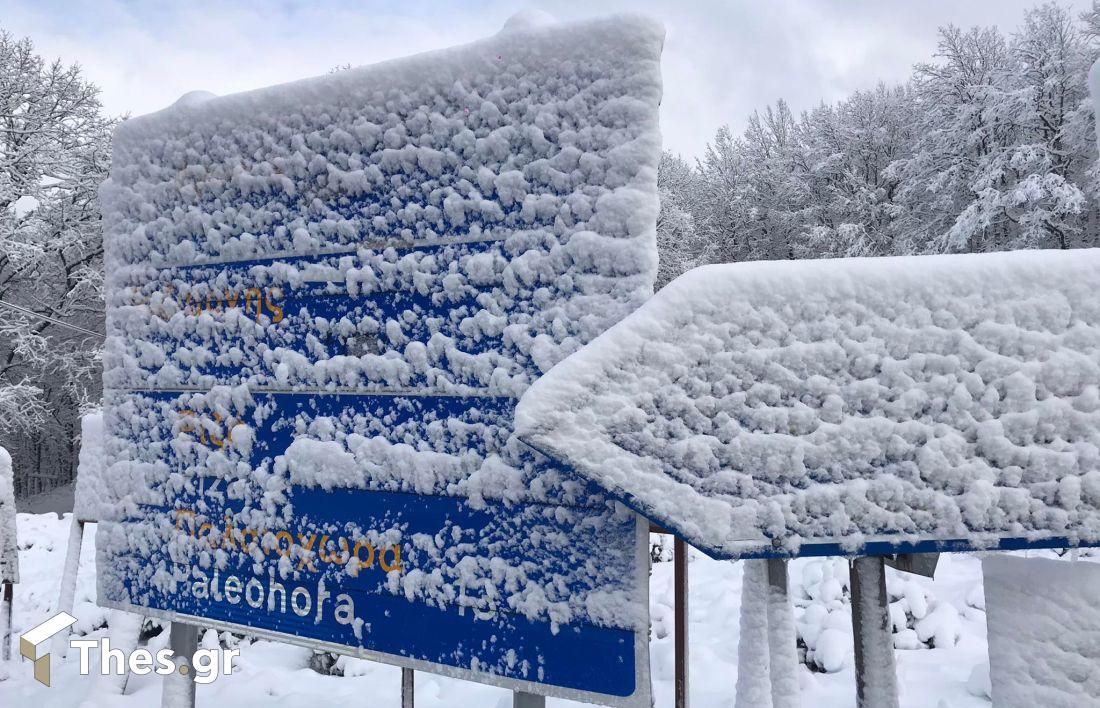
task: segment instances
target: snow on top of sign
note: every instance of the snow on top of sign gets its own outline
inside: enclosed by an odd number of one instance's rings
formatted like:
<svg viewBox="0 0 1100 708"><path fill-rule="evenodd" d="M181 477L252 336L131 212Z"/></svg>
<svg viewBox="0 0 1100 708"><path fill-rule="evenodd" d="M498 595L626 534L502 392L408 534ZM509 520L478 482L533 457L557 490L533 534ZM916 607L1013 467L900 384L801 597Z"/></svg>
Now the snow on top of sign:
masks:
<svg viewBox="0 0 1100 708"><path fill-rule="evenodd" d="M289 487L398 491L464 497L476 508L486 501L570 503L573 509L533 505L491 529L448 528L436 545L416 538L408 552L439 556L431 577L410 573L386 586L411 597L447 604L473 586L529 618L634 625L636 601L610 592L577 593L574 589L630 585L614 558L596 564L575 549L571 568L552 566L581 534L634 523L605 499L585 497L590 486L545 464L511 437L511 403L537 377L648 299L655 278L661 27L645 19L625 16L561 25L521 17L497 35L475 43L236 95L180 101L163 111L123 122L117 130L110 179L102 186L108 288L108 332L104 371L109 475L131 486L116 506L134 515L205 486L208 497L244 506L236 527L282 529L291 517ZM308 405L284 419L264 391L315 395L346 393L409 397L322 413ZM103 547L121 552L178 542L175 528L139 528L137 523L101 531ZM170 591L179 578L152 564L114 576L105 562L107 594L123 596L144 582ZM547 533L522 559L514 559L522 524ZM465 416L425 403L451 397L463 403ZM220 551L202 555L204 569L224 560ZM282 447L258 437L264 426Z"/></svg>
<svg viewBox="0 0 1100 708"><path fill-rule="evenodd" d="M106 381L109 387L251 385L290 387L407 387L425 379L438 389L461 393L484 389L517 396L531 380L643 302L651 294L656 268L655 226L662 29L646 19L624 16L575 24L542 26L529 18L477 43L235 95L190 101L120 124L114 142L114 169L102 189L110 299ZM302 305L276 312L284 296L308 286L351 295L383 297L413 289L425 297L395 313L364 304L354 312L330 314ZM374 349L302 357L303 342L290 340L299 329L370 340ZM253 305L249 288L258 288L271 306ZM214 267L227 261L249 262L236 270ZM411 246L446 243L432 251ZM187 346L164 347L165 338ZM167 268L208 263L208 268Z"/></svg>
<svg viewBox="0 0 1100 708"><path fill-rule="evenodd" d="M112 496L108 493L106 474L106 451L104 446L103 413L96 411L82 416L78 467L74 493L74 514L77 519L83 521L98 521L109 516Z"/></svg>
<svg viewBox="0 0 1100 708"><path fill-rule="evenodd" d="M6 448L0 447L0 581L7 582L19 582L18 547L16 521L16 510L14 498L14 486L12 460Z"/></svg>
<svg viewBox="0 0 1100 708"><path fill-rule="evenodd" d="M1100 540L1100 297L1100 250L754 263L702 267L680 277L634 313L532 385L515 413L518 436L566 462L659 522L676 529L701 548L725 556L762 552L776 543L793 552L803 543L834 541L854 550L869 540L967 539L981 547L1000 537L1064 536L1072 540Z"/></svg>

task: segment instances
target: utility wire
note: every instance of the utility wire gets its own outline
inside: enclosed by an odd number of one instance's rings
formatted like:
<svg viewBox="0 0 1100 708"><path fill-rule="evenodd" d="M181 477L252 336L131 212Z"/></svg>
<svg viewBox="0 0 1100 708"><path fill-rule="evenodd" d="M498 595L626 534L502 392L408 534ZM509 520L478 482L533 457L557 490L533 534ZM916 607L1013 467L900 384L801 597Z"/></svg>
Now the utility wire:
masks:
<svg viewBox="0 0 1100 708"><path fill-rule="evenodd" d="M37 318L58 326L66 328L102 339L106 338L103 334L92 331L48 316L6 301L0 300L0 305L29 316Z"/></svg>

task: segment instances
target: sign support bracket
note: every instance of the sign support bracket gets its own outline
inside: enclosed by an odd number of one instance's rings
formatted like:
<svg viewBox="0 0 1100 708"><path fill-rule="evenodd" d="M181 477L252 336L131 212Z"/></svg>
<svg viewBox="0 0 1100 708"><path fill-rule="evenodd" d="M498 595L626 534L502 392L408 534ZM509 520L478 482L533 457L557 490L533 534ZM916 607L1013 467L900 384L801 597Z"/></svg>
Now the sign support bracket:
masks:
<svg viewBox="0 0 1100 708"><path fill-rule="evenodd" d="M674 536L674 642L675 664L675 708L689 708L688 678L689 666L688 616L689 608L688 549L686 542L678 536Z"/></svg>
<svg viewBox="0 0 1100 708"><path fill-rule="evenodd" d="M513 694L513 708L545 708L546 702L544 696L524 692L516 691Z"/></svg>

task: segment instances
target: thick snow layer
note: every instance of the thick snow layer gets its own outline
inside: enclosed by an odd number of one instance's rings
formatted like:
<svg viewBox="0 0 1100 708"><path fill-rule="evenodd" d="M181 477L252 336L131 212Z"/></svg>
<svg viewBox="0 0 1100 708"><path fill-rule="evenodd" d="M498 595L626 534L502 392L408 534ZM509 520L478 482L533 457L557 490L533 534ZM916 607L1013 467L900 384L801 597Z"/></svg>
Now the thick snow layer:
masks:
<svg viewBox="0 0 1100 708"><path fill-rule="evenodd" d="M6 449L0 447L0 582L19 582L19 562L17 550L18 545L12 460Z"/></svg>
<svg viewBox="0 0 1100 708"><path fill-rule="evenodd" d="M385 604L400 602L393 612L456 611L469 624L443 656L422 652L413 658L509 677L542 675L542 656L517 658L492 632L542 631L563 642L562 625L644 632L645 610L637 583L645 568L634 515L513 438L514 402L532 381L649 298L655 278L661 27L627 16L559 26L530 13L491 38L469 45L232 96L191 96L158 113L125 121L117 130L110 178L102 188L108 292L104 383L107 477L124 490L100 530L101 594L118 602L210 612L204 574L245 570L245 577L316 582L317 597L352 585L369 613L358 622L285 620L288 631L367 650L392 640L384 653L409 653ZM360 550L370 562L368 574L348 557Z"/></svg>
<svg viewBox="0 0 1100 708"><path fill-rule="evenodd" d="M106 451L104 445L103 415L100 411L83 415L81 421L81 432L77 476L74 492L74 514L81 521L97 521L110 516L110 509L113 504L106 476Z"/></svg>
<svg viewBox="0 0 1100 708"><path fill-rule="evenodd" d="M1100 566L1094 563L1053 561L1048 559L992 556L983 561L988 618L989 676L994 704L1000 708L1032 708L1037 705L1058 708L1075 708L1098 705L1100 697L1100 610L1097 606L1096 593L1100 583Z"/></svg>
<svg viewBox="0 0 1100 708"><path fill-rule="evenodd" d="M988 547L1000 537L1066 537L1066 545L1100 541L1100 297L1100 250L947 256L753 263L702 267L683 275L629 317L551 371L526 392L516 412L517 433L539 450L556 456L668 528L678 529L697 546L723 557L831 541L855 552L868 540L965 539L975 547Z"/></svg>
<svg viewBox="0 0 1100 708"><path fill-rule="evenodd" d="M283 387L310 386L481 388L517 395L535 377L648 298L655 276L656 167L660 149L658 125L660 29L647 21L622 17L576 25L535 26L526 21L482 42L243 94L180 103L156 114L127 120L116 131L112 175L102 188L110 295L106 383L111 386L204 386L242 382ZM248 261L240 267L187 268L182 266Z"/></svg>
<svg viewBox="0 0 1100 708"><path fill-rule="evenodd" d="M198 689L198 704L255 708L314 708L319 705L359 705L368 697L371 708L400 708L400 669L347 656L337 660L344 676L325 676L308 669L310 650L259 640L244 640L234 673ZM972 671L986 662L986 613L968 606L968 595L981 595L981 562L975 555L960 554L944 556L935 581L920 577L913 581L960 611L961 642L950 648L896 652L902 708L990 708L990 700L969 694L966 686ZM690 568L691 705L701 708L729 708L734 705L734 687L738 680L738 650L743 562L713 561L692 550ZM130 676L124 694L100 677L78 675L79 652L53 657L53 685L48 688L34 681L29 665L18 658L18 646L14 646L12 661L0 665L0 705L57 707L146 708L160 704L162 680L155 676ZM15 589L14 637L52 616L71 516L19 514L23 581ZM673 563L655 562L651 578L650 611L653 621L650 646L656 708L674 707ZM416 704L418 708L507 708L513 704L510 692L496 687L416 672ZM812 672L803 666L798 670L803 706L818 708L855 708L850 621L841 669L834 673ZM117 637L113 612L96 606L94 524L85 543L73 613L78 619L73 633L86 638ZM821 573L805 574L821 560L799 560L791 562L791 586L810 585ZM167 630L149 639L147 647L154 652L167 644ZM578 708L585 704L551 698L547 708ZM888 582L901 577L888 568ZM806 622L797 609L796 622Z"/></svg>

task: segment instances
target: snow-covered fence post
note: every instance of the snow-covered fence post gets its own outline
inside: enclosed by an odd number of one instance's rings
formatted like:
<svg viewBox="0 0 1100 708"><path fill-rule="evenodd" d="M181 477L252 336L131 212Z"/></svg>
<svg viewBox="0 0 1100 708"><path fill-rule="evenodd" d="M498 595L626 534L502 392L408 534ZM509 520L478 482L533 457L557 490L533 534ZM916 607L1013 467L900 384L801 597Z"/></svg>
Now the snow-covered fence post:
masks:
<svg viewBox="0 0 1100 708"><path fill-rule="evenodd" d="M5 661L11 658L11 633L13 606L14 584L19 581L19 569L16 506L15 508L12 464L10 456L4 448L0 447L0 588L3 597L0 603L0 633L3 641L2 656Z"/></svg>
<svg viewBox="0 0 1100 708"><path fill-rule="evenodd" d="M688 677L689 666L688 623L688 595L689 591L688 570L688 548L686 542L677 535L674 539L674 615L675 689L675 708L688 708L689 700Z"/></svg>
<svg viewBox="0 0 1100 708"><path fill-rule="evenodd" d="M773 708L798 708L800 704L800 689L798 679L799 664L797 655L796 636L793 613L789 596L788 573L788 560L773 558L767 560L768 597L767 609L769 665L770 671L772 703Z"/></svg>
<svg viewBox="0 0 1100 708"><path fill-rule="evenodd" d="M77 476L74 488L74 505L65 562L59 590L57 610L72 613L86 523L95 523L100 519L108 502L104 472L103 418L101 412L93 412L82 416ZM67 655L70 627L52 637L51 652L63 657Z"/></svg>
<svg viewBox="0 0 1100 708"><path fill-rule="evenodd" d="M854 643L857 698L857 708L898 708L899 704L893 647L885 582L885 565L883 557L856 557L850 564L851 601Z"/></svg>
<svg viewBox="0 0 1100 708"><path fill-rule="evenodd" d="M196 626L173 621L170 626L169 645L174 655L173 660L177 670L164 677L162 693L162 708L194 708L196 696L195 676L192 658L198 647L198 630Z"/></svg>
<svg viewBox="0 0 1100 708"><path fill-rule="evenodd" d="M66 554L60 585L57 611L72 613L74 603L85 522L78 519L75 512L71 522ZM53 636L51 649L52 653L62 657L67 656L68 642L70 630L67 628Z"/></svg>
<svg viewBox="0 0 1100 708"><path fill-rule="evenodd" d="M414 708L414 670L406 667L402 671L401 700L401 708Z"/></svg>

